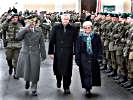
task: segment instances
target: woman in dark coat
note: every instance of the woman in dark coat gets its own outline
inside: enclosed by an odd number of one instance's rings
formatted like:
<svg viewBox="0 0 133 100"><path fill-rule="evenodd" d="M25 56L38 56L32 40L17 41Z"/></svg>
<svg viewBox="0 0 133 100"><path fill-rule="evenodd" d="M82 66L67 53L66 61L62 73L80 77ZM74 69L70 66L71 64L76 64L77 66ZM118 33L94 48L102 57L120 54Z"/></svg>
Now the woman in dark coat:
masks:
<svg viewBox="0 0 133 100"><path fill-rule="evenodd" d="M99 86L101 85L100 72L99 61L102 60L102 45L100 36L94 33L92 33L92 23L89 21L85 21L83 24L83 32L81 32L77 40L76 47L76 54L75 59L76 63L79 67L80 74L81 78L82 87L86 89L86 95L90 95L90 91L92 88L92 86Z"/></svg>
<svg viewBox="0 0 133 100"><path fill-rule="evenodd" d="M55 76L56 74L57 83L57 87L60 88L61 86L61 81L63 78L63 83L64 93L66 94L70 94L70 89L69 89L71 82L72 70L73 54L74 53L73 48L76 41L77 36L77 32L76 28L69 24L70 16L71 15L65 14L61 16L61 18L62 22L54 26L52 30L52 35L50 40L48 53L53 60L54 60L53 65L53 69Z"/></svg>

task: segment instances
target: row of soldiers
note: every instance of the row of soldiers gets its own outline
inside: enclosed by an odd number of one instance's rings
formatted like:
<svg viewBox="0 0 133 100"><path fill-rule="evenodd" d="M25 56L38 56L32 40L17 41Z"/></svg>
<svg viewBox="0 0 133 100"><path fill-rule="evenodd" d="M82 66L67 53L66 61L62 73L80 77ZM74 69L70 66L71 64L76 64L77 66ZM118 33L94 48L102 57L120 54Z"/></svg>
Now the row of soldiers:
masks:
<svg viewBox="0 0 133 100"><path fill-rule="evenodd" d="M94 26L93 31L97 33L98 34L100 34L103 42L104 54L101 70L102 70L107 73L107 74L109 77L113 77L114 80L123 87L128 89L129 90L133 93L133 14L129 14L125 13L121 14L103 13L98 13L98 15L91 15L90 19L93 23Z"/></svg>

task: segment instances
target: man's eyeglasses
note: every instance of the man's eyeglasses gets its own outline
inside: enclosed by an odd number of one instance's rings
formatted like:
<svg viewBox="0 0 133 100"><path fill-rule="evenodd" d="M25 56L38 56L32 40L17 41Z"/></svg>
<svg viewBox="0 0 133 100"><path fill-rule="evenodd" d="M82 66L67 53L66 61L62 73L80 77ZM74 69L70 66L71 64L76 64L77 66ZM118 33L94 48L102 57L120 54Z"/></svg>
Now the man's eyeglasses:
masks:
<svg viewBox="0 0 133 100"><path fill-rule="evenodd" d="M91 27L83 27L83 29L91 29Z"/></svg>

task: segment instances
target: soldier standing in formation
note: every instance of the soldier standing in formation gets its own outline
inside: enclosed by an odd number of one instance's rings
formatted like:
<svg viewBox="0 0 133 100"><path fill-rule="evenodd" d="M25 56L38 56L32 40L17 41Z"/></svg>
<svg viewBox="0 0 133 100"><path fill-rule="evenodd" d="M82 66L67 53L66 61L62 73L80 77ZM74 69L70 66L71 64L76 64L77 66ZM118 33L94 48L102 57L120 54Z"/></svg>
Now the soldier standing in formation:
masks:
<svg viewBox="0 0 133 100"><path fill-rule="evenodd" d="M127 19L129 15L125 13L124 13L120 15L111 13L111 18L112 20L107 22L107 21L102 18L107 15L105 14L107 13L99 13L100 15L100 17L96 16L94 20L94 30L92 31L96 31L99 34L101 34L101 37L103 41L104 51L105 55L104 56L105 60L103 61L103 65L101 68L102 71L103 69L105 73L106 72L109 77L113 77L113 78L115 81L116 82L125 88L126 88L132 92L133 90L132 65L132 33L133 27L132 20L128 21ZM131 14L129 18L132 19L132 15ZM100 20L101 19L103 20Z"/></svg>

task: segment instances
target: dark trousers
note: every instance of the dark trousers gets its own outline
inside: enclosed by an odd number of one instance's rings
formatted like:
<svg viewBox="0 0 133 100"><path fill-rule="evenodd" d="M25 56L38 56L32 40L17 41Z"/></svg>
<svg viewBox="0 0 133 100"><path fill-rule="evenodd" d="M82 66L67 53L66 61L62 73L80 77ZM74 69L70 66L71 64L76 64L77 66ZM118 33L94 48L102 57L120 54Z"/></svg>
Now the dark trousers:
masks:
<svg viewBox="0 0 133 100"><path fill-rule="evenodd" d="M63 78L63 88L65 89L69 89L69 87L71 83L71 76L66 76L60 75L56 75L57 83L62 81Z"/></svg>

